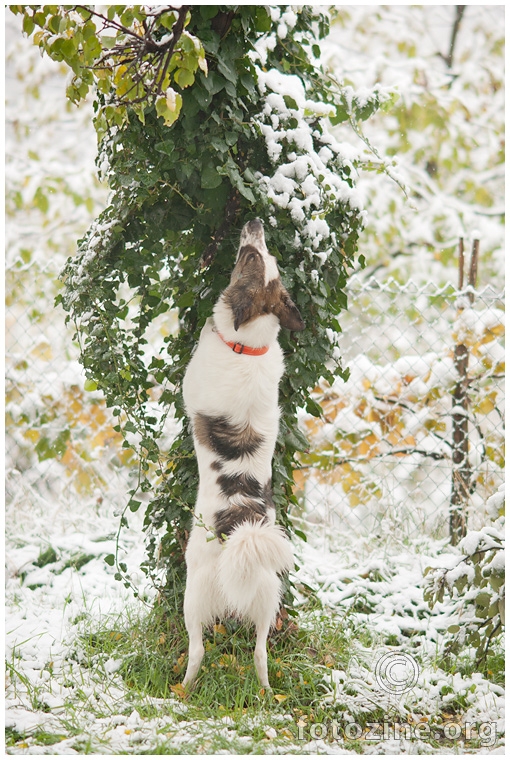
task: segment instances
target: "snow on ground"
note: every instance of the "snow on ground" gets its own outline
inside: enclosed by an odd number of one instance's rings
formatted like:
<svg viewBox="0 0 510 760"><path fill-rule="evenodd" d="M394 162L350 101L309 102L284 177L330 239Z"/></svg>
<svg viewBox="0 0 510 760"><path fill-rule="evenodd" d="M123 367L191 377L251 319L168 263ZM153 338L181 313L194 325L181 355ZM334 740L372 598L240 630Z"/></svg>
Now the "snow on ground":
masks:
<svg viewBox="0 0 510 760"><path fill-rule="evenodd" d="M211 720L198 725L184 719L188 707L177 699L161 700L140 696L136 701L116 673L121 661L99 657L91 669L80 656L80 637L102 630L117 630L119 619L144 613L144 606L114 578L114 570L104 563L104 556L113 551L118 519L104 505L68 507L29 499L18 502L16 514L8 514L7 553L7 657L6 726L23 738L7 751L12 754L79 754L85 750L97 754L137 754L170 739L174 752L199 740L205 748L219 732L249 750L254 741L239 731ZM339 624L348 617L354 630L368 626L376 637L394 636L395 646L357 647L347 673L333 669L324 680L326 705L343 704L345 726L372 710L375 703L400 714L404 722L411 715L447 713L449 699L464 697L467 721L483 733L485 743L480 751L493 750L503 729L503 690L476 673L470 676L443 673L434 662L448 616L447 608L433 616L424 601L420 587L424 566L435 562L443 544L422 538L415 546L395 548L351 537L352 545L330 549L321 538L319 530L309 543L298 546L300 568L295 580L319 589L319 597L331 615L338 616ZM416 687L398 698L381 691L374 676L377 662L385 653L408 651L421 665ZM121 554L129 557L130 568L136 568L144 556L140 517L136 514L120 539ZM309 743L289 738L285 753L345 753L343 742L321 742L308 734ZM35 565L50 545L56 552L52 562L39 568ZM366 748L386 753L400 746L387 740ZM435 752L427 741L415 742L403 751ZM81 568L70 566L71 559L85 555L89 558ZM156 717L142 718L140 713L153 706L158 708ZM140 574L133 578L143 596L145 577ZM272 733L267 726L266 747L270 752ZM45 746L40 736L53 736L51 745ZM284 720L284 715L274 715L274 721Z"/></svg>
<svg viewBox="0 0 510 760"><path fill-rule="evenodd" d="M116 618L128 608L137 606L132 593L114 578L115 570L104 563L105 554L115 553L115 542L119 519L108 500L101 505L50 500L37 494L34 489L22 486L7 512L6 587L7 624L6 633L8 677L6 702L8 727L21 734L42 726L47 731L57 732L65 701L72 700L73 692L79 685L93 694L94 686L85 670L74 671L67 661L74 641L84 626L93 628ZM136 515L122 537L122 548L136 569L144 556L140 516Z"/></svg>

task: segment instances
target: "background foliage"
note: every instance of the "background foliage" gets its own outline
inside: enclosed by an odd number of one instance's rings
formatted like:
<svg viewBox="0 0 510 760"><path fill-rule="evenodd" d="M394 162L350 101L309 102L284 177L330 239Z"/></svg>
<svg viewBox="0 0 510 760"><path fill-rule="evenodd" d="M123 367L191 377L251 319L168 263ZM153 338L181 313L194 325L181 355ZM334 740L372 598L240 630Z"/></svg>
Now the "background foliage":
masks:
<svg viewBox="0 0 510 760"><path fill-rule="evenodd" d="M415 282L456 283L458 237L470 242L477 237L480 241L479 286L498 282L505 267L503 239L505 158L504 113L505 94L504 65L505 37L500 8L493 6L436 6L433 13L423 6L364 7L351 5L334 8L330 34L322 52L344 87L359 95L375 85L394 88L395 98L391 109L378 111L364 126L364 134L375 149L365 148L363 167L370 167L359 186L365 208L370 210L359 246L368 263L364 275L380 279L394 276L400 283L412 278ZM405 196L392 177L407 189Z"/></svg>

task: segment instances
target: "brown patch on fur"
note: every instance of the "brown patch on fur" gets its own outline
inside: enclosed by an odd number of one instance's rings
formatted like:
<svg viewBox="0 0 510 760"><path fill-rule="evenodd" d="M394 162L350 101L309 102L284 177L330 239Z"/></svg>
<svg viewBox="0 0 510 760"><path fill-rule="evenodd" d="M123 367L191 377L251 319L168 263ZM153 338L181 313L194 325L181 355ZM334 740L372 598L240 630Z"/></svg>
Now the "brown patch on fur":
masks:
<svg viewBox="0 0 510 760"><path fill-rule="evenodd" d="M252 502L241 505L233 505L223 510L218 511L214 518L214 526L217 538L221 541L227 537L240 525L246 522L251 522L253 523L266 521L266 506L254 500Z"/></svg>
<svg viewBox="0 0 510 760"><path fill-rule="evenodd" d="M224 460L232 460L254 454L263 441L263 437L259 434L249 425L238 425L231 423L227 417L223 416L215 417L199 413L194 416L193 425L194 433L199 443L208 448Z"/></svg>
<svg viewBox="0 0 510 760"><path fill-rule="evenodd" d="M252 477L240 476L224 476L226 480L222 485L222 490L229 493L230 498L237 497L238 503L230 503L228 507L217 512L214 517L214 525L217 536L220 540L230 535L236 527L246 522L266 522L268 510L274 508L270 480L263 486Z"/></svg>
<svg viewBox="0 0 510 760"><path fill-rule="evenodd" d="M298 309L292 300L288 292L280 281L279 299L273 309L273 312L278 318L282 327L286 328L292 331L302 331L306 327Z"/></svg>
<svg viewBox="0 0 510 760"><path fill-rule="evenodd" d="M272 490L270 482L262 486L256 478L246 473L238 473L231 475L223 474L218 477L217 482L224 496L231 498L237 495L248 498L262 500L267 504L274 507L272 496Z"/></svg>

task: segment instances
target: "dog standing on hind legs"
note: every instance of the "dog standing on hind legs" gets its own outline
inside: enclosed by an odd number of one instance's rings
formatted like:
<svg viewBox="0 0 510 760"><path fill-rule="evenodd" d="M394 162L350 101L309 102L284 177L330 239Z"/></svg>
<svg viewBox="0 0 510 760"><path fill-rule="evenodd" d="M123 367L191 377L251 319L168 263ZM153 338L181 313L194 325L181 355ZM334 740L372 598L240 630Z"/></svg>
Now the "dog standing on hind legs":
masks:
<svg viewBox="0 0 510 760"><path fill-rule="evenodd" d="M284 369L283 354L276 337L281 327L294 331L304 330L303 320L281 281L275 258L267 250L262 222L255 218L246 224L241 233L239 249L229 285L222 293L204 327L183 381L184 403L191 422L199 472L199 485L193 526L186 551L187 579L184 601L184 616L189 638L189 658L183 686L188 688L195 679L203 657L202 627L225 615L232 614L251 621L256 626L255 664L261 687L268 687L266 638L278 612L281 596L281 582L279 575L293 566L292 547L282 528L276 524L271 485L272 461L279 423L278 386Z"/></svg>

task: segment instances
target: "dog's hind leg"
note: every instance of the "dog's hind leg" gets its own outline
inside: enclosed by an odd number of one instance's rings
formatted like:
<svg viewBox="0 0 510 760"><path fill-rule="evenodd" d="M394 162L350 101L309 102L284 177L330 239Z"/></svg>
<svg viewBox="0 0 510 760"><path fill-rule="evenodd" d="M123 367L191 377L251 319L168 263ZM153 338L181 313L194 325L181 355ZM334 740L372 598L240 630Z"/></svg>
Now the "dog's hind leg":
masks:
<svg viewBox="0 0 510 760"><path fill-rule="evenodd" d="M262 572L263 581L249 611L246 612L256 626L256 642L254 654L254 661L259 680L262 688L270 688L268 679L267 658L267 640L269 631L276 617L280 605L281 583L276 573L271 571Z"/></svg>
<svg viewBox="0 0 510 760"><path fill-rule="evenodd" d="M201 664L204 653L204 648L202 638L202 624L199 618L194 617L190 621L189 616L186 616L186 627L188 632L189 640L188 663L186 673L182 683L183 687L187 687L193 683Z"/></svg>
<svg viewBox="0 0 510 760"><path fill-rule="evenodd" d="M188 655L188 663L186 673L183 682L184 687L191 685L195 678L200 667L204 653L204 649L202 637L202 630L204 606L204 602L207 596L203 595L204 589L207 594L207 588L201 573L198 574L190 568L188 570L188 578L184 598L184 618L189 640Z"/></svg>
<svg viewBox="0 0 510 760"><path fill-rule="evenodd" d="M271 621L266 619L257 623L256 628L256 643L254 653L254 661L260 684L262 688L270 688L269 686L267 662L267 639L270 627Z"/></svg>

